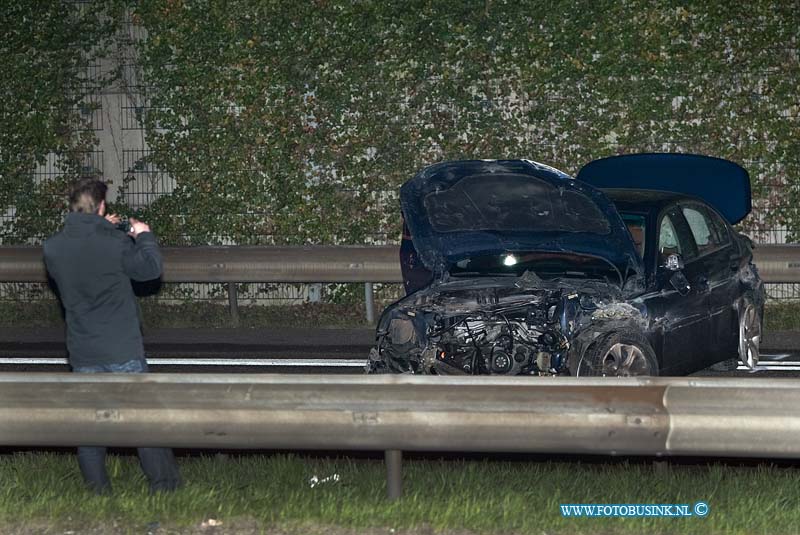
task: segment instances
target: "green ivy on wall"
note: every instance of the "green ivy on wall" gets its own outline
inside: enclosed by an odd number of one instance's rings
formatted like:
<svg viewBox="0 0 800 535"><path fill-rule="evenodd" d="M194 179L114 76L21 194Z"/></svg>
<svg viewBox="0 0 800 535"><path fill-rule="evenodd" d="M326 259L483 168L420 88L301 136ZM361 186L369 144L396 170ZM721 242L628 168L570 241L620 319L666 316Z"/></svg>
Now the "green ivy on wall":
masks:
<svg viewBox="0 0 800 535"><path fill-rule="evenodd" d="M156 200L142 213L167 243L367 243L399 237L398 187L421 167L438 161L463 158L532 158L574 173L589 160L622 152L681 151L725 157L744 164L753 178L760 218L748 222L759 229L787 225L794 239L800 229L800 104L800 15L794 3L759 0L739 5L725 1L659 2L640 0L591 1L409 0L404 2L348 1L143 0L129 4L96 2L112 11L123 6L148 35L136 44L141 69L148 84L146 124L151 164L175 178L175 191ZM36 100L26 94L23 81L14 82L3 105L15 133L33 125L18 108L37 110L36 135L0 133L1 153L31 155L3 166L2 201L17 206L14 240L38 231L25 199L34 204L57 185L39 185L26 178L33 160L53 149L67 154L88 141L70 134L72 104L62 104L55 88ZM34 71L44 79L64 77L60 65L74 65L59 44L72 35L64 28L66 36L15 40L13 57L0 59L15 78L34 68L28 56L49 58ZM3 26L21 26L18 15L3 15ZM87 36L103 39L96 20ZM6 185L6 165L14 178Z"/></svg>
<svg viewBox="0 0 800 535"><path fill-rule="evenodd" d="M65 193L70 183L83 172L83 154L94 146L95 140L81 113L81 105L86 106L85 97L98 89L87 82L87 70L113 34L115 25L110 21L104 21L99 14L76 4L54 0L38 2L6 2L0 10L0 96L0 208L5 212L14 211L1 222L0 238L1 243L23 243L32 238L48 234L59 226L65 206ZM36 167L46 165L48 155L59 171L49 178L35 174Z"/></svg>

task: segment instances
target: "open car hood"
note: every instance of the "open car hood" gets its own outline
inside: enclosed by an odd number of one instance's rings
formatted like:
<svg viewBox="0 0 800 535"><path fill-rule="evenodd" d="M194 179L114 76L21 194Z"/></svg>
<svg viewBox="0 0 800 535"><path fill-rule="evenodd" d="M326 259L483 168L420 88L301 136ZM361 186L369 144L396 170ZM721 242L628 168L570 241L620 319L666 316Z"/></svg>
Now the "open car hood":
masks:
<svg viewBox="0 0 800 535"><path fill-rule="evenodd" d="M642 274L642 261L619 214L602 192L548 166L525 160L471 160L440 163L424 169L401 187L401 207L416 249L423 264L434 273L441 273L454 263L471 256L520 251L572 252L600 257L610 261L626 279L632 273Z"/></svg>
<svg viewBox="0 0 800 535"><path fill-rule="evenodd" d="M738 223L751 212L751 191L749 174L740 166L727 160L699 155L670 153L650 153L618 156L595 160L585 165L575 178L598 188L656 190L683 193L700 198L716 209L731 224Z"/></svg>

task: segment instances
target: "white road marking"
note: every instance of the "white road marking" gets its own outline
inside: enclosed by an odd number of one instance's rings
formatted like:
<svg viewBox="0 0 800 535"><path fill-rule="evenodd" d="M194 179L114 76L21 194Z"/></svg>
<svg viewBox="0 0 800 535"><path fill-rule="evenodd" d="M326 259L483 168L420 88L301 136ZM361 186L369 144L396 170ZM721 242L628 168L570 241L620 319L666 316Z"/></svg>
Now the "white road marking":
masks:
<svg viewBox="0 0 800 535"><path fill-rule="evenodd" d="M800 371L800 362L793 362L789 363L781 363L787 365L781 366L775 366L768 363L760 363L756 366L755 370L751 370L747 367L743 365L739 365L737 368L737 371L749 371L753 372L768 371Z"/></svg>
<svg viewBox="0 0 800 535"><path fill-rule="evenodd" d="M795 356L791 353L781 353L777 354L760 354L761 359L773 361L774 360L781 360Z"/></svg>
<svg viewBox="0 0 800 535"><path fill-rule="evenodd" d="M366 358L362 359L249 359L223 358L147 358L148 364L153 365L200 366L235 366L292 367L364 367L366 363ZM67 365L67 358L36 358L0 357L0 365L18 365L22 364L49 365Z"/></svg>
<svg viewBox="0 0 800 535"><path fill-rule="evenodd" d="M148 364L158 366L223 366L317 368L323 367L338 368L364 368L367 359L296 359L288 358L284 359L272 358L259 359L249 358L242 359L232 358L147 358ZM756 372L763 371L800 371L800 361L791 361L777 360L797 355L785 354L761 355L766 359L761 361L754 371L741 364L735 370ZM0 357L0 366L9 365L67 365L67 358L46 358Z"/></svg>

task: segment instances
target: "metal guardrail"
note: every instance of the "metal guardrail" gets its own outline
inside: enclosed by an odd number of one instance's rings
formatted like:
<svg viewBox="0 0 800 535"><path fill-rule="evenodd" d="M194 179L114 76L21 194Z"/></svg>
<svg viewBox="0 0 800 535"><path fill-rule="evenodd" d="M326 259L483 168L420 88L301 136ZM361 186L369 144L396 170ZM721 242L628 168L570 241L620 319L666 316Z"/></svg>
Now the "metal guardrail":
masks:
<svg viewBox="0 0 800 535"><path fill-rule="evenodd" d="M352 282L393 283L402 282L397 246L328 246L262 247L226 246L222 247L166 247L162 249L164 260L163 282L253 282L318 283L322 282L341 283ZM760 245L755 250L755 262L764 281L770 283L800 283L800 245ZM46 282L46 277L40 247L1 246L0 251L0 282Z"/></svg>
<svg viewBox="0 0 800 535"><path fill-rule="evenodd" d="M397 246L311 246L277 247L222 246L218 247L166 247L162 249L164 260L163 282L216 282L228 284L229 304L234 323L238 323L238 304L235 284L249 282L318 283L343 283L354 282L365 283L365 300L368 323L374 321L373 283L402 283ZM761 245L754 250L755 261L763 280L768 283L800 283L800 245ZM47 280L40 247L1 246L0 251L0 282L43 282Z"/></svg>
<svg viewBox="0 0 800 535"><path fill-rule="evenodd" d="M779 245L775 244L769 245L757 245L754 250L754 261L764 282L769 283L800 283L800 245Z"/></svg>
<svg viewBox="0 0 800 535"><path fill-rule="evenodd" d="M164 269L162 281L171 283L210 282L227 283L229 304L233 324L237 326L239 316L236 283L257 282L301 283L365 283L365 301L367 321L373 324L375 316L372 283L402 283L397 246L296 246L292 247L210 246L206 247L163 247ZM47 282L47 275L43 264L41 246L0 246L0 282Z"/></svg>
<svg viewBox="0 0 800 535"><path fill-rule="evenodd" d="M318 246L272 247L221 246L217 247L162 247L164 262L163 281L172 283L193 282L217 282L221 283L268 282L299 283L402 282L397 246ZM0 282L47 282L41 247L2 246L0 250Z"/></svg>
<svg viewBox="0 0 800 535"><path fill-rule="evenodd" d="M189 448L306 449L335 450L385 450L391 497L399 496L401 451L499 452L598 454L688 455L777 458L800 457L800 379L673 378L474 378L470 377L233 375L217 376L197 374L97 375L0 373L0 446L76 446L88 443L115 446L164 446Z"/></svg>

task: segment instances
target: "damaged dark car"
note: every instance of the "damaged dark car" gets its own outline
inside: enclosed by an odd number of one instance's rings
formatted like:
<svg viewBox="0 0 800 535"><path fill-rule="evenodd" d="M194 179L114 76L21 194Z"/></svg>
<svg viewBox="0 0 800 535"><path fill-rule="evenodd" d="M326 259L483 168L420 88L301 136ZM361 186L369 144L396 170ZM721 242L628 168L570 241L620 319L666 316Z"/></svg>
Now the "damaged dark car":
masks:
<svg viewBox="0 0 800 535"><path fill-rule="evenodd" d="M732 228L751 211L749 175L741 166L722 159L682 154L639 154L600 159L587 164L575 178L553 168L527 160L463 161L439 163L423 170L400 188L405 238L400 252L408 295L388 307L381 316L367 366L367 372L454 375L548 375L604 376L683 375L714 365L731 365L737 358L753 369L757 366L765 293L752 259L752 241Z"/></svg>

